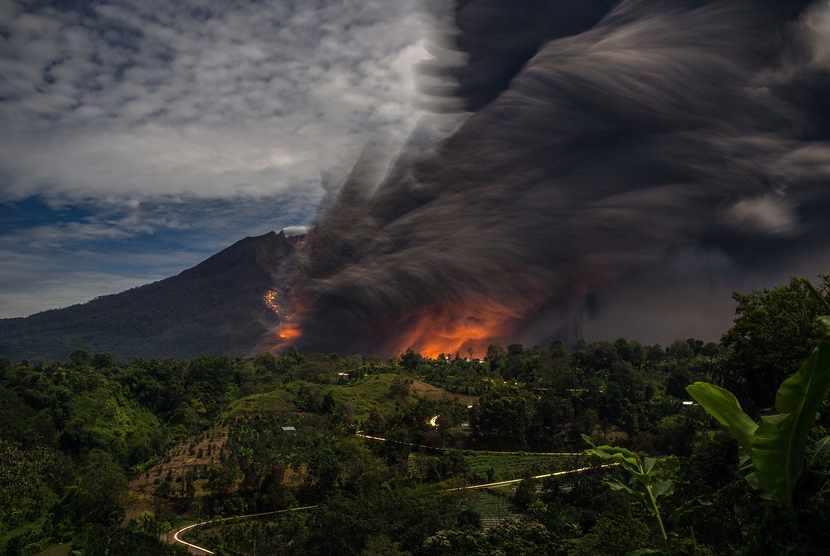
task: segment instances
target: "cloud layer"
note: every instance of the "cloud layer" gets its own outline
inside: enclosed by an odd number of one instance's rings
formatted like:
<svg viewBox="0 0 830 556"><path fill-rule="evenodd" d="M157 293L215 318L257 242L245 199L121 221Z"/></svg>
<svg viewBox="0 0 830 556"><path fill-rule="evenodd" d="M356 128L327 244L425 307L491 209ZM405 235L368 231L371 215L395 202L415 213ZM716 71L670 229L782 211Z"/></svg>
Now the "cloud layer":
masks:
<svg viewBox="0 0 830 556"><path fill-rule="evenodd" d="M174 235L190 229L194 237L211 236L210 246L193 242L183 247L207 255L251 232L259 234L288 225L307 224L321 195L321 174L350 160L362 144L379 133L399 144L418 119L411 65L424 56L422 17L413 0L378 1L326 0L319 2L223 2L219 0L76 2L10 0L0 3L0 204L5 215L39 203L54 209L54 223L36 223L10 216L16 226L0 225L9 236L0 239L9 254L26 259L33 245L40 245L42 258L61 257L60 248L96 252L101 260L126 240ZM18 316L45 307L23 303L0 270L1 296L16 296L17 312L2 309L10 302L0 299L0 316ZM54 266L33 267L33 282L50 275L41 287L59 288ZM147 241L145 254L157 250L162 260L170 249ZM75 210L86 215L69 223L64 217ZM116 269L110 291L124 283ZM68 289L87 292L94 288L78 283ZM68 294L62 304L83 300ZM86 270L76 266L66 277Z"/></svg>

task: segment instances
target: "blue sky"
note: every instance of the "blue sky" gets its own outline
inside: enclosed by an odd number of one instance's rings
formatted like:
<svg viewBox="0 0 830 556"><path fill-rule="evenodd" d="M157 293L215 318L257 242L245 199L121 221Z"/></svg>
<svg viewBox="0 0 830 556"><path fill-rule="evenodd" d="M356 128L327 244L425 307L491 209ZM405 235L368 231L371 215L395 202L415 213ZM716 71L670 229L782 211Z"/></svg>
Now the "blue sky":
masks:
<svg viewBox="0 0 830 556"><path fill-rule="evenodd" d="M427 25L414 0L225 1L213 0L155 1L64 1L0 0L0 207L0 319L68 305L174 275L245 236L262 234L287 226L309 224L324 192L320 181L349 167L367 141L381 137L390 146L401 143L420 117L411 66L427 56L423 46Z"/></svg>

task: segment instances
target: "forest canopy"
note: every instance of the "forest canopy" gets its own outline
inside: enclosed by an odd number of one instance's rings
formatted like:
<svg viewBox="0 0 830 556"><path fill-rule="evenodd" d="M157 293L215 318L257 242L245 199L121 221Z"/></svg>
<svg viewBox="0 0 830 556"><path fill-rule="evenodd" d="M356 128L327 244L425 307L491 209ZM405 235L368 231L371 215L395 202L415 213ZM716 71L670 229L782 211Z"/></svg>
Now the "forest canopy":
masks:
<svg viewBox="0 0 830 556"><path fill-rule="evenodd" d="M221 554L332 554L449 555L474 554L617 554L658 545L661 534L646 508L603 486L609 479L634 488L623 468L606 468L586 454L583 436L650 458L677 456L677 468L662 467L654 481L672 482L674 493L660 498L660 512L668 515L695 498L707 502L682 520L668 544L674 554L820 554L830 541L830 492L826 485L791 509L756 493L739 473L739 445L685 389L701 380L732 391L751 420L770 414L779 384L797 371L826 334L816 319L825 307L802 282L795 280L778 288L736 295L736 322L719 343L681 338L664 347L622 338L567 346L558 340L546 346L491 345L482 359L447 353L433 359L409 350L385 362L372 356L302 353L292 347L279 356L264 353L252 358L138 359L119 361L111 354L74 350L60 363L34 363L0 358L0 555L33 555L66 542L76 554L185 554L183 547L160 540L159 534L186 523L297 508L311 508L257 519L217 521L189 530L186 539ZM809 434L806 457L816 474L830 471L830 451L815 445L830 433L830 406L825 395ZM823 277L817 288L824 300L830 297L830 278ZM487 490L467 487L513 481Z"/></svg>

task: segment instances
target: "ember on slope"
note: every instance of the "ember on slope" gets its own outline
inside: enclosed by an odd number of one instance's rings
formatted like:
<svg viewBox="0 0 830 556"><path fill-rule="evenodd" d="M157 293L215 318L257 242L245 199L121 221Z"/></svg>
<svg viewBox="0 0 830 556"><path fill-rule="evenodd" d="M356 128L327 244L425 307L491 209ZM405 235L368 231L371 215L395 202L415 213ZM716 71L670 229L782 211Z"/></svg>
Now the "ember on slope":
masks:
<svg viewBox="0 0 830 556"><path fill-rule="evenodd" d="M365 155L335 197L328 200L291 264L295 293L282 301L292 315L291 325L278 329L303 348L324 351L355 351L391 354L413 346L428 353L462 351L501 339L533 341L579 335L588 300L601 299L626 279L628 293L649 302L654 282L635 277L660 274L690 251L720 262L734 275L804 268L803 262L827 254L830 156L830 71L828 9L824 3L764 0L624 0L617 2L540 1L521 4L504 0L470 0L445 11L451 33L436 41L436 58L423 67L430 77L447 79L447 86L427 88L458 100L455 104L474 111L455 131L436 141L429 122L420 126L380 180ZM459 67L450 50L468 55Z"/></svg>

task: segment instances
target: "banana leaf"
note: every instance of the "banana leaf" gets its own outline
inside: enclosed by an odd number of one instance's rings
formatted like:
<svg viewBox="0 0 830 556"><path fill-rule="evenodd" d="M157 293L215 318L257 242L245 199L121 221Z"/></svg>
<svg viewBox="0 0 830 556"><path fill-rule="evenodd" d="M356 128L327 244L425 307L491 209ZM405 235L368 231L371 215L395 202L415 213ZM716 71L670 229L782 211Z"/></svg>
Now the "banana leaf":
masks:
<svg viewBox="0 0 830 556"><path fill-rule="evenodd" d="M697 382L686 387L687 392L708 412L723 425L726 430L738 441L742 450L746 454L752 454L752 440L758 425L743 412L739 403L732 393L715 385L703 382Z"/></svg>
<svg viewBox="0 0 830 556"><path fill-rule="evenodd" d="M669 495L673 494L675 489L675 485L674 481L670 480L656 482L652 487L652 493L655 499L659 498L661 496Z"/></svg>
<svg viewBox="0 0 830 556"><path fill-rule="evenodd" d="M650 484L650 477L648 473L643 473L642 463L639 455L624 448L606 445L596 446L592 439L588 436L583 434L582 437L593 448L583 452L588 455L596 455L604 459L610 459L618 463L636 478L639 482L645 486Z"/></svg>
<svg viewBox="0 0 830 556"><path fill-rule="evenodd" d="M829 474L809 469L805 469L799 480L793 495L794 501L797 505L805 502L820 491L828 479Z"/></svg>
<svg viewBox="0 0 830 556"><path fill-rule="evenodd" d="M618 480L613 478L608 478L603 481L603 484L612 490L620 492L635 501L641 504L651 511L646 496L645 498L645 493L633 490L629 487Z"/></svg>
<svg viewBox="0 0 830 556"><path fill-rule="evenodd" d="M789 507L793 506L792 494L803 471L806 445L809 432L830 384L830 341L821 341L819 346L797 372L781 384L776 396L776 408L781 414L763 417L752 439L752 455L755 471L762 486L773 498L785 503Z"/></svg>
<svg viewBox="0 0 830 556"><path fill-rule="evenodd" d="M815 444L815 452L811 458L811 462L823 454L830 451L830 436L826 436Z"/></svg>
<svg viewBox="0 0 830 556"><path fill-rule="evenodd" d="M679 533L681 526L681 522L695 511L701 507L711 505L711 503L707 501L702 497L698 496L686 502L676 509L669 517L666 524L667 533L676 535Z"/></svg>

